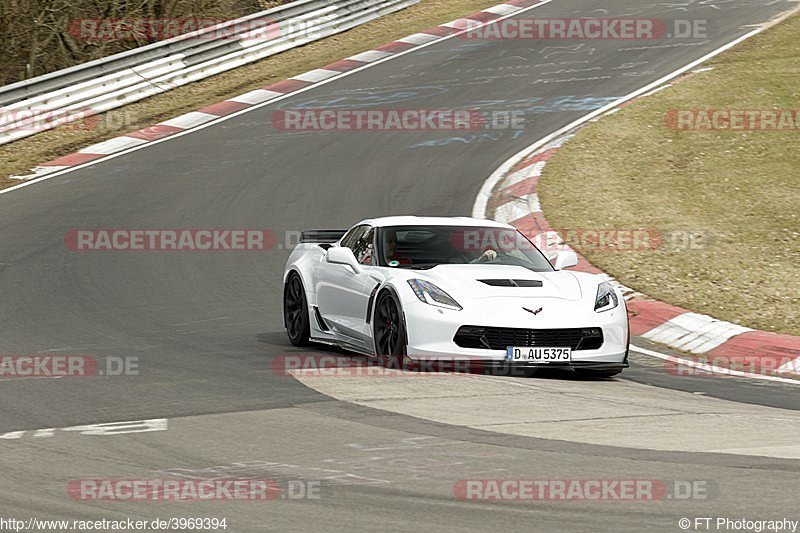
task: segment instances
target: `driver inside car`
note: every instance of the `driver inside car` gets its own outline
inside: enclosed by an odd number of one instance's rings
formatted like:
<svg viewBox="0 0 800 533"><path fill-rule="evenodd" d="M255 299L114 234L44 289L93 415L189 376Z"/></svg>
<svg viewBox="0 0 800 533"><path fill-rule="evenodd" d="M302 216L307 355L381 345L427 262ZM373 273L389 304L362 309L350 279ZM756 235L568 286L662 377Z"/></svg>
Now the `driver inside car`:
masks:
<svg viewBox="0 0 800 533"><path fill-rule="evenodd" d="M384 256L386 264L390 266L409 265L414 264L408 257L400 256L397 252L397 232L393 230L387 230L384 232L383 243Z"/></svg>
<svg viewBox="0 0 800 533"><path fill-rule="evenodd" d="M497 252L492 249L486 249L483 254L476 258L468 262L472 264L477 263L488 262L494 260L497 256Z"/></svg>
<svg viewBox="0 0 800 533"><path fill-rule="evenodd" d="M497 258L497 252L492 249L486 249L482 254L477 250L473 251L463 250L459 252L455 251L450 255L449 264L475 264L489 262Z"/></svg>

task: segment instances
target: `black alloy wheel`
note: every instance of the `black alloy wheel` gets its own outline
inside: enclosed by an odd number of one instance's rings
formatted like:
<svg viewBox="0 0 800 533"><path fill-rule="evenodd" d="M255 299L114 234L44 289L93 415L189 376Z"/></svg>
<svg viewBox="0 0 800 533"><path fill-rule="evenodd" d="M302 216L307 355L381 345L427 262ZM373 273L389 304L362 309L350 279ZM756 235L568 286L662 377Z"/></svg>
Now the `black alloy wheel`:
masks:
<svg viewBox="0 0 800 533"><path fill-rule="evenodd" d="M305 293L302 282L298 274L292 272L287 281L284 290L284 320L286 329L290 342L296 346L304 346L308 344L310 336L309 316Z"/></svg>
<svg viewBox="0 0 800 533"><path fill-rule="evenodd" d="M405 362L406 342L405 326L399 304L393 294L387 291L379 295L374 316L374 334L376 355L394 367L400 369Z"/></svg>

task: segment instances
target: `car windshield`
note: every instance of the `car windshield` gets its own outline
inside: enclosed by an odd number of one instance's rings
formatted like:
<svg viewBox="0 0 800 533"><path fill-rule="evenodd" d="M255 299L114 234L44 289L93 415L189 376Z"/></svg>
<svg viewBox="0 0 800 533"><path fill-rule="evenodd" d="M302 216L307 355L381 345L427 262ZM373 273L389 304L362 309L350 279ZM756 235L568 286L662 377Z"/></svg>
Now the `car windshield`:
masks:
<svg viewBox="0 0 800 533"><path fill-rule="evenodd" d="M392 226L379 228L377 239L379 265L397 268L425 269L444 264L480 264L520 266L536 272L547 272L555 270L542 253L522 234L512 229L493 227L463 226Z"/></svg>

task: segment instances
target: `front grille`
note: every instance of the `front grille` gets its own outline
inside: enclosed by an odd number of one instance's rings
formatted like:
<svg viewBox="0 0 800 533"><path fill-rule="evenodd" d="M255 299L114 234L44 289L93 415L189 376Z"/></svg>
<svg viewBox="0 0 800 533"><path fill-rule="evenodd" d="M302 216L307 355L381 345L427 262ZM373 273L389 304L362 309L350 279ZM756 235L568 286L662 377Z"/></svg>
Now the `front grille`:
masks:
<svg viewBox="0 0 800 533"><path fill-rule="evenodd" d="M600 348L603 343L602 328L535 329L492 327L470 326L461 326L454 337L454 342L459 346L465 348L504 350L509 346L530 347L569 347L575 350L587 350Z"/></svg>

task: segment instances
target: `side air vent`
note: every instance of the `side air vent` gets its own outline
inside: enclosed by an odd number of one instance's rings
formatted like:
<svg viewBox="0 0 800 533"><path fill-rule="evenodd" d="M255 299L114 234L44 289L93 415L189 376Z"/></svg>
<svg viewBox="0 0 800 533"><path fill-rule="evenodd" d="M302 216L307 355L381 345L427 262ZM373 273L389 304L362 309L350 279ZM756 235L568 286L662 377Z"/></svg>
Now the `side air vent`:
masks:
<svg viewBox="0 0 800 533"><path fill-rule="evenodd" d="M331 331L321 314L318 307L314 305L314 311L316 320L319 327L322 331Z"/></svg>
<svg viewBox="0 0 800 533"><path fill-rule="evenodd" d="M483 280L477 280L483 283L491 286L502 287L543 287L543 282L539 280L511 279L485 279Z"/></svg>

